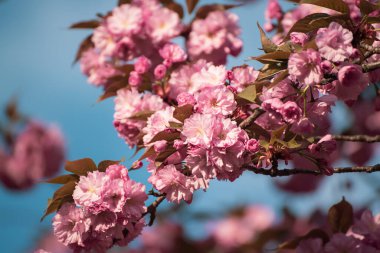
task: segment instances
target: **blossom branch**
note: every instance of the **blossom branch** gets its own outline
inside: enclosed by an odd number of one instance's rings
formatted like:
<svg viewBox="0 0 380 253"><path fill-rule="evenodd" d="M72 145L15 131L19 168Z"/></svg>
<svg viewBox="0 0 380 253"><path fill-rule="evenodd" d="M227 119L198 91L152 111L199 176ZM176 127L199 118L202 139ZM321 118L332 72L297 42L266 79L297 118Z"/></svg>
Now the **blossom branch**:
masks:
<svg viewBox="0 0 380 253"><path fill-rule="evenodd" d="M347 135L332 135L332 138L337 141L341 141L356 142L360 142L373 143L380 142L380 135L376 135L372 136L368 135L351 135L353 136ZM322 138L323 137L317 137L316 139L318 140Z"/></svg>
<svg viewBox="0 0 380 253"><path fill-rule="evenodd" d="M312 170L296 168L292 169L270 169L258 168L251 166L247 166L246 169L257 174L265 175L273 177L277 177L290 176L299 174L308 175L312 175L317 176L324 175L322 171L316 170ZM334 174L351 173L370 173L379 172L380 170L380 164L377 164L373 166L366 166L348 167L334 168L333 171Z"/></svg>
<svg viewBox="0 0 380 253"><path fill-rule="evenodd" d="M150 219L148 225L151 226L152 226L156 217L156 215L157 207L162 203L165 198L165 195L162 195L158 197L157 198L152 204L148 206L147 211L143 214L141 218L142 218L148 214L150 214Z"/></svg>
<svg viewBox="0 0 380 253"><path fill-rule="evenodd" d="M249 127L251 124L253 122L262 115L265 111L259 108L255 109L255 110L253 114L252 114L247 118L239 124L239 127L243 129Z"/></svg>
<svg viewBox="0 0 380 253"><path fill-rule="evenodd" d="M375 70L379 68L380 68L380 62L373 62L375 63L362 64L362 68L364 72L369 72L373 70Z"/></svg>

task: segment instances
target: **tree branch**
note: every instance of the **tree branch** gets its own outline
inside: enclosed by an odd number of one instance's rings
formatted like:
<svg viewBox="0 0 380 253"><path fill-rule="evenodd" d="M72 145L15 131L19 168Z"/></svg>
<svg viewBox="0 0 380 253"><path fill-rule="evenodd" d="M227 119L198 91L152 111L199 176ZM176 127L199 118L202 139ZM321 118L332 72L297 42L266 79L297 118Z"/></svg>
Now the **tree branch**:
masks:
<svg viewBox="0 0 380 253"><path fill-rule="evenodd" d="M249 127L251 124L253 122L262 115L265 111L259 108L258 108L256 109L255 109L254 113L252 113L249 117L242 121L239 125L239 127L243 129Z"/></svg>
<svg viewBox="0 0 380 253"><path fill-rule="evenodd" d="M380 68L380 62L376 62L372 63L362 64L362 68L364 72L369 72L373 70L377 70L376 69Z"/></svg>
<svg viewBox="0 0 380 253"><path fill-rule="evenodd" d="M332 138L337 141L343 141L356 142L360 142L373 143L380 142L380 135L376 135L372 136L368 135L332 135ZM319 136L315 138L317 139L315 140L319 140L323 137Z"/></svg>
<svg viewBox="0 0 380 253"><path fill-rule="evenodd" d="M156 217L156 215L157 207L162 203L166 196L164 195L162 195L158 197L157 198L152 204L148 206L147 211L143 214L141 218L142 218L148 214L150 214L150 217L148 225L151 226L152 226Z"/></svg>
<svg viewBox="0 0 380 253"><path fill-rule="evenodd" d="M317 176L324 175L321 171L317 170L311 170L295 168L293 169L274 169L276 170L270 169L258 168L251 166L249 166L244 169L246 169L257 174L265 175L273 177L277 177L290 176L299 174L308 175L312 175ZM373 166L367 166L349 167L335 168L333 169L334 173L334 174L351 173L370 173L379 172L380 170L380 164L377 164Z"/></svg>

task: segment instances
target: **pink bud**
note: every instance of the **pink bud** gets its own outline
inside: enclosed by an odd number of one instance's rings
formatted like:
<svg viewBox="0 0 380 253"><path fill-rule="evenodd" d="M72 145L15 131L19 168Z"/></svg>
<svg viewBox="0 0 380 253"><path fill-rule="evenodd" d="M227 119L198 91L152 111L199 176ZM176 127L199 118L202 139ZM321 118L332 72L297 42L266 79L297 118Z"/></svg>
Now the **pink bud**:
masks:
<svg viewBox="0 0 380 253"><path fill-rule="evenodd" d="M166 140L162 140L160 141L156 141L154 144L154 148L155 152L159 153L165 150L167 146L167 142Z"/></svg>
<svg viewBox="0 0 380 253"><path fill-rule="evenodd" d="M138 57L134 65L134 69L137 73L142 74L146 73L149 69L151 66L151 61L147 58L144 56Z"/></svg>
<svg viewBox="0 0 380 253"><path fill-rule="evenodd" d="M260 144L258 140L254 139L251 139L247 141L245 146L246 150L252 153L254 153L258 152L260 148Z"/></svg>
<svg viewBox="0 0 380 253"><path fill-rule="evenodd" d="M165 65L161 64L160 64L155 68L154 72L155 78L158 80L162 79L165 75L167 70L167 67Z"/></svg>
<svg viewBox="0 0 380 253"><path fill-rule="evenodd" d="M132 71L129 76L129 77L128 81L130 86L135 87L139 86L142 80L141 76L136 71Z"/></svg>
<svg viewBox="0 0 380 253"><path fill-rule="evenodd" d="M324 73L329 73L333 70L333 66L330 61L325 60L325 62L324 60L321 64L321 67Z"/></svg>
<svg viewBox="0 0 380 253"><path fill-rule="evenodd" d="M137 161L133 162L133 163L131 168L135 170L141 168L143 165L142 161Z"/></svg>

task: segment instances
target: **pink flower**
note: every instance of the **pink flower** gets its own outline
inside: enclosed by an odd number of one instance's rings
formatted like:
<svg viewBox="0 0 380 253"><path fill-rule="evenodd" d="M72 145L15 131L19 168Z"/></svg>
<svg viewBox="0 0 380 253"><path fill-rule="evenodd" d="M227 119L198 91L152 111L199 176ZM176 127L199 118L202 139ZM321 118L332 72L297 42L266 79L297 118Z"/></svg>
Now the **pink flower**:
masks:
<svg viewBox="0 0 380 253"><path fill-rule="evenodd" d="M246 133L239 127L238 127L236 122L228 118L224 118L219 115L217 115L215 119L213 124L212 145L216 147L225 148L233 146L233 145L239 141L241 141L245 142L248 138L246 138Z"/></svg>
<svg viewBox="0 0 380 253"><path fill-rule="evenodd" d="M291 41L296 44L300 44L298 45L304 46L306 42L307 42L309 38L307 34L298 32L292 32L290 35Z"/></svg>
<svg viewBox="0 0 380 253"><path fill-rule="evenodd" d="M167 71L167 67L163 64L158 64L160 65L157 65L154 71L154 75L157 80L159 80L165 77Z"/></svg>
<svg viewBox="0 0 380 253"><path fill-rule="evenodd" d="M128 180L129 178L128 171L126 167L120 164L115 164L108 166L106 169L106 174L111 180L115 179L119 179Z"/></svg>
<svg viewBox="0 0 380 253"><path fill-rule="evenodd" d="M196 19L192 24L188 42L187 45L190 56L193 60L200 59L205 59L214 63L215 64L225 64L227 56L229 54L236 56L240 53L243 43L239 37L240 33L240 29L238 25L238 16L234 14L224 11L214 11L209 13L205 19Z"/></svg>
<svg viewBox="0 0 380 253"><path fill-rule="evenodd" d="M148 36L152 39L153 43L157 44L159 43L168 41L176 36L180 33L182 29L182 25L179 17L177 13L166 8L159 8L154 10L151 15L147 17L146 24L146 31Z"/></svg>
<svg viewBox="0 0 380 253"><path fill-rule="evenodd" d="M92 208L96 204L101 202L102 198L101 192L103 191L104 184L108 177L105 177L105 173L97 171L92 172L88 172L87 176L81 176L79 181L77 184L73 193L73 197L76 204L88 208Z"/></svg>
<svg viewBox="0 0 380 253"><path fill-rule="evenodd" d="M177 99L178 106L189 105L195 105L196 101L193 95L189 93L185 92L183 92L178 95L176 101Z"/></svg>
<svg viewBox="0 0 380 253"><path fill-rule="evenodd" d="M319 253L324 252L323 247L323 243L321 239L319 238L312 238L310 239L302 240L299 244L296 249L296 253Z"/></svg>
<svg viewBox="0 0 380 253"><path fill-rule="evenodd" d="M334 234L330 240L325 246L325 252L328 253L335 253L339 252L352 253L359 253L358 247L361 241L351 236L347 236L343 234L339 233L338 234Z"/></svg>
<svg viewBox="0 0 380 253"><path fill-rule="evenodd" d="M192 76L196 73L200 71L205 65L206 67L206 61L202 60L198 60L198 61L192 64L184 65L180 67L176 70L171 73L169 81L170 90L169 94L170 98L175 99L176 99L179 94L183 92L187 92L188 93L193 94L195 89L191 88L194 86L192 79Z"/></svg>
<svg viewBox="0 0 380 253"><path fill-rule="evenodd" d="M361 93L369 84L368 74L363 73L361 67L358 65L352 64L343 66L338 73L338 81L334 82L335 88L335 93L337 97L343 100L347 101L352 100L356 100Z"/></svg>
<svg viewBox="0 0 380 253"><path fill-rule="evenodd" d="M177 120L173 117L174 107L167 107L166 109L158 111L148 118L147 122L147 126L142 130L145 134L143 138L145 144L147 144L151 141L154 136L160 132L166 130L164 129L170 128L170 126L169 122L178 122L178 120Z"/></svg>
<svg viewBox="0 0 380 253"><path fill-rule="evenodd" d="M171 43L168 43L164 45L164 47L159 50L159 53L161 57L165 60L170 61L168 62L173 63L182 62L186 60L187 56L185 52L179 45Z"/></svg>
<svg viewBox="0 0 380 253"><path fill-rule="evenodd" d="M357 220L352 228L353 232L364 236L368 236L380 242L379 238L380 234L380 215L378 215L374 217L371 211L369 210L365 210L362 214L359 220Z"/></svg>
<svg viewBox="0 0 380 253"><path fill-rule="evenodd" d="M269 32L273 30L273 24L270 22L274 19L280 20L282 18L283 14L280 6L278 2L278 0L269 0L268 3L267 7L265 11L265 15L266 23L264 26L266 30L267 31Z"/></svg>
<svg viewBox="0 0 380 253"><path fill-rule="evenodd" d="M92 38L92 42L94 43L96 49L99 50L102 57L109 57L114 55L115 54L117 45L115 36L109 32L108 28L103 24L101 26L97 27L94 31Z"/></svg>
<svg viewBox="0 0 380 253"><path fill-rule="evenodd" d="M200 112L206 114L221 114L226 116L232 114L236 108L236 104L233 93L223 85L224 86L220 85L222 86L208 87L203 89L195 95L197 102L196 109Z"/></svg>
<svg viewBox="0 0 380 253"><path fill-rule="evenodd" d="M194 74L191 78L192 86L188 88L190 93L194 93L199 90L208 87L212 87L222 85L224 85L227 78L227 71L223 65L218 66L214 66L214 65L209 64L204 67L198 72Z"/></svg>
<svg viewBox="0 0 380 253"><path fill-rule="evenodd" d="M253 68L249 66L245 66L241 67L237 67L232 70L233 77L230 82L231 86L237 89L237 92L240 92L247 86L254 83L259 75L259 71L257 71Z"/></svg>
<svg viewBox="0 0 380 253"><path fill-rule="evenodd" d="M213 137L212 133L213 133L214 124L215 116L207 114L203 114L195 113L189 118L184 121L184 124L182 134L186 139L186 142L193 145L204 147L209 147L210 144Z"/></svg>
<svg viewBox="0 0 380 253"><path fill-rule="evenodd" d="M1 163L0 178L6 187L16 190L25 189L30 187L45 177L50 177L56 174L59 170L63 162L65 155L65 148L63 136L59 129L55 126L45 126L41 123L36 121L30 121L25 128L15 139L12 149L13 149L10 155L0 154Z"/></svg>
<svg viewBox="0 0 380 253"><path fill-rule="evenodd" d="M330 134L328 135L326 135L317 142L317 144L313 144L309 145L309 148L312 153L330 154L337 149L337 144Z"/></svg>
<svg viewBox="0 0 380 253"><path fill-rule="evenodd" d="M285 102L281 108L280 112L284 120L288 123L292 124L298 121L300 118L302 114L302 110L301 109L296 103L291 101L287 101L286 104Z"/></svg>
<svg viewBox="0 0 380 253"><path fill-rule="evenodd" d="M105 181L102 186L101 192L102 206L113 212L121 212L125 204L126 200L124 189L124 180L122 179L112 179L106 178L109 180L105 180Z"/></svg>
<svg viewBox="0 0 380 253"><path fill-rule="evenodd" d="M182 199L188 203L192 202L192 192L188 181L186 176L177 170L174 165L168 165L160 169L158 169L148 180L155 188L161 192L166 193L166 198L168 201L175 202L179 203Z"/></svg>
<svg viewBox="0 0 380 253"><path fill-rule="evenodd" d="M313 131L315 127L315 125L311 122L309 118L302 117L299 121L292 125L292 126L291 130L296 133L303 134L311 134Z"/></svg>
<svg viewBox="0 0 380 253"><path fill-rule="evenodd" d="M131 87L135 87L139 86L142 81L142 79L138 72L136 71L132 71L129 76L128 82Z"/></svg>
<svg viewBox="0 0 380 253"><path fill-rule="evenodd" d="M316 43L319 49L320 55L330 61L337 62L341 62L345 60L349 57L352 50L352 44L353 36L352 32L344 28L339 24L335 22L331 22L328 28L320 28L317 33L316 39Z"/></svg>
<svg viewBox="0 0 380 253"><path fill-rule="evenodd" d="M75 247L76 246L84 246L84 242L89 235L90 223L90 219L86 217L82 209L75 207L75 205L67 203L62 206L54 217L52 222L55 235L60 242L67 246Z"/></svg>
<svg viewBox="0 0 380 253"><path fill-rule="evenodd" d="M145 193L145 189L146 189L145 185L136 182L132 180L127 180L124 185L124 189L126 201L124 206L123 209L123 214L130 219L140 219L142 215L146 210L145 202L148 198L147 194Z"/></svg>
<svg viewBox="0 0 380 253"><path fill-rule="evenodd" d="M140 8L128 4L124 4L114 9L111 16L107 18L107 25L110 31L115 34L120 35L129 35L138 33L142 27L142 13Z"/></svg>
<svg viewBox="0 0 380 253"><path fill-rule="evenodd" d="M142 56L137 58L135 63L134 65L134 69L137 73L142 74L146 73L148 71L151 66L151 61L147 58L144 56Z"/></svg>
<svg viewBox="0 0 380 253"><path fill-rule="evenodd" d="M288 68L291 79L292 78L299 81L301 84L308 85L312 85L320 83L323 77L322 70L320 66L321 62L321 58L318 52L312 49L308 49L299 53L294 53L290 55L288 64Z"/></svg>
<svg viewBox="0 0 380 253"><path fill-rule="evenodd" d="M254 153L258 152L260 148L260 144L258 140L255 139L251 139L247 141L245 145L246 150L252 153Z"/></svg>

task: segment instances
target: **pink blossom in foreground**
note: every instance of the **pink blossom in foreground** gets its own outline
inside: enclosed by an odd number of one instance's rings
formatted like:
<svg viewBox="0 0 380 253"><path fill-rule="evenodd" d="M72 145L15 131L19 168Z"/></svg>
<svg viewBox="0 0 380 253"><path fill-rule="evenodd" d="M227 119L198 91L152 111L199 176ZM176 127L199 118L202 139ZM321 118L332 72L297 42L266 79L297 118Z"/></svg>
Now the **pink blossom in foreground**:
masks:
<svg viewBox="0 0 380 253"><path fill-rule="evenodd" d="M307 34L298 32L292 32L290 35L291 41L296 44L300 44L298 45L304 46L306 42L307 42L309 38Z"/></svg>
<svg viewBox="0 0 380 253"><path fill-rule="evenodd" d="M185 138L186 142L190 144L202 147L208 147L210 144L213 137L212 135L214 126L215 116L208 114L203 114L195 113L189 118L185 120L183 128L182 134Z"/></svg>
<svg viewBox="0 0 380 253"><path fill-rule="evenodd" d="M159 50L160 56L165 60L170 63L170 65L168 66L169 68L171 64L171 63L175 63L182 62L186 60L187 56L185 52L180 46L176 44L168 43L169 44L165 44L163 48Z"/></svg>
<svg viewBox="0 0 380 253"><path fill-rule="evenodd" d="M138 57L135 63L134 66L135 71L140 74L143 74L147 72L151 66L151 61L147 58L144 56Z"/></svg>
<svg viewBox="0 0 380 253"><path fill-rule="evenodd" d="M199 112L207 114L215 114L228 115L232 114L236 107L236 103L234 98L234 94L230 91L224 86L216 86L214 87L210 87L203 89L195 95L197 102L196 108Z"/></svg>
<svg viewBox="0 0 380 253"><path fill-rule="evenodd" d="M346 65L341 68L338 73L338 80L334 82L335 88L335 93L337 97L345 101L353 100L354 101L368 85L369 83L368 75L362 72L361 66L353 64L349 64L351 65Z"/></svg>
<svg viewBox="0 0 380 253"><path fill-rule="evenodd" d="M192 192L190 183L186 176L176 169L175 165L169 165L164 167L157 170L148 180L156 189L163 193L166 193L166 200L179 203L182 199L183 200L189 203L192 201Z"/></svg>
<svg viewBox="0 0 380 253"><path fill-rule="evenodd" d="M280 110L281 115L282 115L284 120L288 123L292 123L291 124L296 122L300 119L302 112L301 108L294 102L290 101L286 101L288 102L284 103Z"/></svg>
<svg viewBox="0 0 380 253"><path fill-rule="evenodd" d="M259 71L256 71L253 67L249 66L241 66L243 67L239 67L233 68L232 73L232 78L230 82L231 86L235 88L237 92L241 92L245 87L255 82L259 74Z"/></svg>
<svg viewBox="0 0 380 253"><path fill-rule="evenodd" d="M74 200L77 205L88 207L92 207L94 203L98 203L102 202L101 192L104 186L105 180L105 173L96 171L90 173L86 176L81 176L79 181L75 188L73 195Z"/></svg>
<svg viewBox="0 0 380 253"><path fill-rule="evenodd" d="M351 43L353 39L353 34L349 30L344 28L339 24L335 22L331 22L328 28L320 28L317 33L316 39L316 43L319 49L320 55L330 61L337 62L341 62L345 60L349 57L351 52L353 48Z"/></svg>
<svg viewBox="0 0 380 253"><path fill-rule="evenodd" d="M321 62L321 58L318 52L312 49L308 49L299 53L294 53L290 55L288 65L289 74L293 79L298 81L302 84L307 85L312 85L317 84L321 81L323 76L321 66L320 67Z"/></svg>
<svg viewBox="0 0 380 253"><path fill-rule="evenodd" d="M227 78L227 71L224 65L216 66L211 64L207 64L206 66L202 68L199 72L195 73L191 78L192 86L188 88L190 93L195 93L195 92L208 87L212 87L222 85L224 85Z"/></svg>
<svg viewBox="0 0 380 253"><path fill-rule="evenodd" d="M177 120L173 117L174 107L167 107L166 109L158 111L148 118L147 122L147 126L142 130L145 134L143 138L145 144L148 144L156 134L170 127L169 121L170 122L177 122Z"/></svg>

